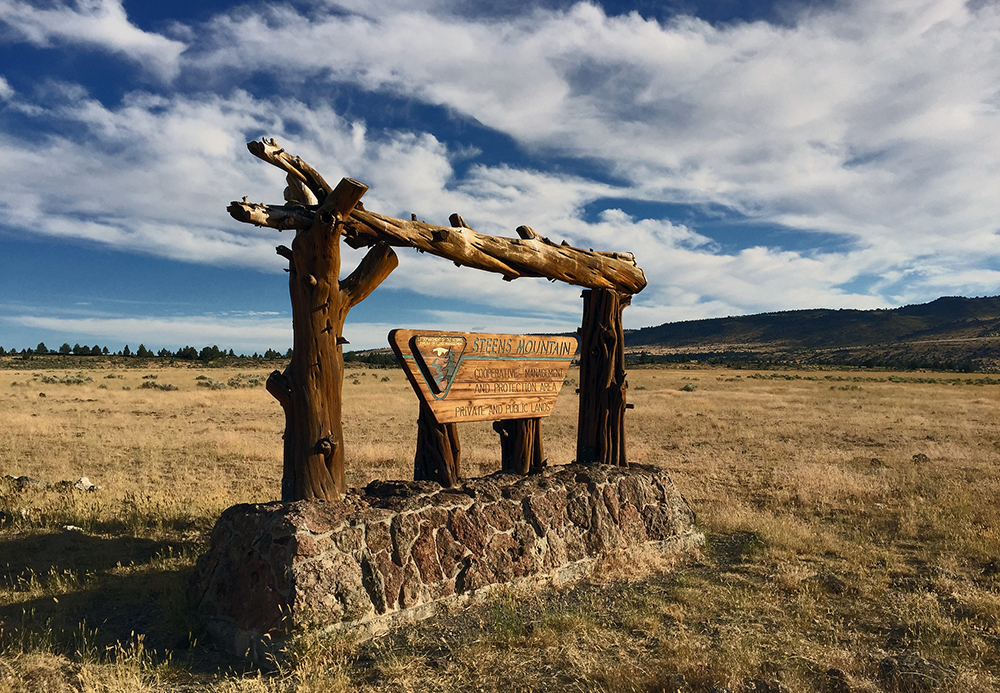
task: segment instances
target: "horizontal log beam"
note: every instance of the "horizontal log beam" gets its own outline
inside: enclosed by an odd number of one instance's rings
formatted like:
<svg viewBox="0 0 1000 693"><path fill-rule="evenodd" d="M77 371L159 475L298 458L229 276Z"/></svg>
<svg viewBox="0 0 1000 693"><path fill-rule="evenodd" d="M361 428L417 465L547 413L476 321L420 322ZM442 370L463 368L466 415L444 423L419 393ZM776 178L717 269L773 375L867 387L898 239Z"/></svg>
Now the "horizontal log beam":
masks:
<svg viewBox="0 0 1000 693"><path fill-rule="evenodd" d="M636 264L634 257L628 254L606 254L554 243L539 235L526 238L505 238L480 233L468 227L447 227L389 217L365 210L355 210L346 224L345 239L350 245L360 240L365 246L379 240L394 246L409 246L451 260L459 265L499 273L508 281L521 277L542 277L584 287L614 289L627 294L639 293L646 285L645 275Z"/></svg>
<svg viewBox="0 0 1000 693"><path fill-rule="evenodd" d="M375 245L380 242L397 247L411 247L452 261L456 264L501 274L507 281L522 277L542 277L588 288L614 289L627 294L636 294L646 286L646 279L631 253L589 251L566 245L557 245L540 236L515 239L485 235L466 227L446 227L395 218L356 209L345 223L345 242L356 248ZM314 211L300 205L280 206L246 202L233 202L227 210L238 221L283 230L307 229L312 225Z"/></svg>
<svg viewBox="0 0 1000 693"><path fill-rule="evenodd" d="M381 243L397 247L411 247L452 261L456 264L501 274L507 282L520 277L541 277L592 289L612 289L628 295L640 292L646 285L646 279L631 253L605 252L586 250L552 242L526 225L517 228L518 238L499 237L475 232L457 215L452 215L452 226L439 226L414 220L405 220L371 212L358 205L344 221L344 241L356 249ZM305 230L312 226L317 207L294 201L282 206L254 203L245 200L231 203L227 211L238 221L283 230ZM297 157L290 156L272 140L247 145L254 154L289 173L289 182L294 180L317 193L317 199L323 199L330 187L314 169Z"/></svg>

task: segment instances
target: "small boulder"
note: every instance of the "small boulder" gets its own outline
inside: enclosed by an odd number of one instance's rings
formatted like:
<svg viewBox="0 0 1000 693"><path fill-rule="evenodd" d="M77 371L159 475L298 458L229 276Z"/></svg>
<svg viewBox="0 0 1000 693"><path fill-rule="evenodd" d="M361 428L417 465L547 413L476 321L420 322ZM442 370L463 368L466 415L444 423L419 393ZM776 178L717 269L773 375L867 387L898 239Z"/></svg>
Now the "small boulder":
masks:
<svg viewBox="0 0 1000 693"><path fill-rule="evenodd" d="M81 477L71 485L76 490L87 492L97 492L102 487L95 485L86 477Z"/></svg>
<svg viewBox="0 0 1000 693"><path fill-rule="evenodd" d="M912 459L915 464L921 464L928 463L930 460L926 454L922 453L918 453L913 455Z"/></svg>
<svg viewBox="0 0 1000 693"><path fill-rule="evenodd" d="M47 488L50 486L49 482L32 478L27 476L17 476L17 477L6 475L4 478L15 487L20 490L23 490L27 488Z"/></svg>
<svg viewBox="0 0 1000 693"><path fill-rule="evenodd" d="M868 475L879 475L883 474L888 470L888 466L882 459L875 457L870 459L869 467L864 473Z"/></svg>

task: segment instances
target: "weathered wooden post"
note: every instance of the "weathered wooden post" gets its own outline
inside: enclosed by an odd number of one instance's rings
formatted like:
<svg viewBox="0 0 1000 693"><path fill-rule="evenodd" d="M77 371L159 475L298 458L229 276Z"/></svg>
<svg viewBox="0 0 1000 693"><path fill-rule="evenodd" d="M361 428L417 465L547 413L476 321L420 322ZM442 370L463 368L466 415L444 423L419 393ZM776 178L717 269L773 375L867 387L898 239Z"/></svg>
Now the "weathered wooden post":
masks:
<svg viewBox="0 0 1000 693"><path fill-rule="evenodd" d="M583 292L584 306L581 334L577 462L627 466L624 413L628 406L626 402L627 384L624 363L624 343L622 314L632 297L609 289L592 289Z"/></svg>
<svg viewBox="0 0 1000 693"><path fill-rule="evenodd" d="M501 468L504 471L523 475L541 472L545 465L545 461L541 433L541 418L494 421L493 428L500 436L501 450Z"/></svg>
<svg viewBox="0 0 1000 693"><path fill-rule="evenodd" d="M420 399L416 447L414 459L414 481L434 481L446 487L456 486L461 478L461 449L458 428L454 423L438 423L433 413L423 400ZM458 213L449 216L449 222L453 228L470 228Z"/></svg>
<svg viewBox="0 0 1000 693"><path fill-rule="evenodd" d="M345 221L368 189L365 185L345 177L334 190L311 167L284 152L273 141L250 142L248 147L253 154L288 171L285 198L304 207L324 197L314 214L311 225L297 231L291 247L279 246L276 251L289 261L289 284L293 321L293 348L291 361L284 372L273 371L267 382L267 390L280 402L285 414L284 452L282 500L313 498L332 500L340 498L346 490L345 453L341 413L343 375L342 330L349 310L369 295L399 263L394 252L386 243L375 244L351 275L340 281L340 239Z"/></svg>
<svg viewBox="0 0 1000 693"><path fill-rule="evenodd" d="M461 478L461 448L456 423L438 423L430 409L425 402L421 401L419 411L417 440L414 463L414 480L423 481L434 481L446 487L456 486Z"/></svg>

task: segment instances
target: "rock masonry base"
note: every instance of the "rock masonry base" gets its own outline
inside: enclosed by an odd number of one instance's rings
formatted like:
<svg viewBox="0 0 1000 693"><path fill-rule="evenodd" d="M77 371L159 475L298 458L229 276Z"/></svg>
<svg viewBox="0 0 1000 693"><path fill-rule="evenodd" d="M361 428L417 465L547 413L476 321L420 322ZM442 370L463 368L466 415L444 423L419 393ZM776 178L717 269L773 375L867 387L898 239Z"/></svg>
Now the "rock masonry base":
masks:
<svg viewBox="0 0 1000 693"><path fill-rule="evenodd" d="M566 581L581 576L595 559L616 551L645 547L676 553L699 545L705 538L694 528L694 515L665 470L635 465L628 468L569 465L548 468L538 475L522 476L498 473L446 489L432 482L374 482L336 502L307 501L236 505L226 510L214 526L209 551L199 557L190 585L189 602L220 646L235 654L262 662L271 658L296 625L359 629L370 634L381 631L397 622L431 616L440 605L473 598L499 586Z"/></svg>

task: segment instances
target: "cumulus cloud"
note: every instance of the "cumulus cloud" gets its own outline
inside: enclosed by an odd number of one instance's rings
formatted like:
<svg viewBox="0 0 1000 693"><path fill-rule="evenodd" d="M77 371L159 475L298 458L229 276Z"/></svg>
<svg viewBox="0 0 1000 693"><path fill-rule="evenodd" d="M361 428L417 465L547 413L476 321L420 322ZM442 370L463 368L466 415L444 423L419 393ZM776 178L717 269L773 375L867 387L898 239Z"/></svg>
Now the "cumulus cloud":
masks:
<svg viewBox="0 0 1000 693"><path fill-rule="evenodd" d="M662 23L634 14L611 16L594 4L578 3L559 10L531 9L492 18L465 12L458 1L317 4L304 14L291 5L254 5L185 29L191 48L130 25L119 1L102 0L41 10L16 0L0 0L0 20L35 46L78 41L125 53L158 74L205 86L204 91L134 92L117 104L100 103L79 86L49 81L29 98L0 81L0 98L39 129L0 141L0 171L11 192L0 203L6 222L26 231L76 237L179 259L277 270L276 233L236 224L223 211L228 198L279 201L281 173L249 157L243 142L259 135L275 136L329 177L351 175L371 185L365 205L380 212L441 223L457 211L478 231L509 236L519 223L582 247L635 252L651 283L624 315L630 327L705 316L808 307L869 307L934 298L941 293L996 293L1000 247L994 195L1000 180L1000 114L999 7L941 0L837 3L833 8L804 10L781 27L762 22L715 25L683 15ZM572 326L579 319L579 289L527 279L511 283L403 249L400 266L385 285L443 299L452 294L523 319L549 314L554 330ZM455 168L461 147L426 123L381 131L332 107L343 84L354 89L427 103L512 137L537 163L536 167L476 164ZM720 206L741 217L800 231L806 239L791 251L748 236L727 251L698 223L625 213L610 199ZM227 87L264 73L285 87L281 95ZM600 177L544 169L549 155L588 164ZM845 239L838 251L808 246L813 231ZM345 272L362 255L345 251Z"/></svg>
<svg viewBox="0 0 1000 693"><path fill-rule="evenodd" d="M137 316L121 317L105 315L46 315L15 313L0 317L0 323L54 332L60 339L83 339L136 346L141 343L158 348L167 347L173 349L188 345L199 347L212 344L241 351L264 351L269 348L283 351L292 345L292 331L290 317L270 314L232 315ZM406 324L408 328L468 331L528 332L532 333L565 331L572 328L557 319L547 318L527 318L523 316L486 315L446 310L423 311ZM349 318L344 328L344 335L349 339L352 349L386 347L388 333L400 325L375 321L360 322Z"/></svg>
<svg viewBox="0 0 1000 693"><path fill-rule="evenodd" d="M443 3L382 14L363 12L306 17L286 7L216 18L206 50L191 59L201 69L308 74L443 105L514 137L526 146L570 156L595 158L629 182L633 198L720 204L753 217L798 229L841 234L902 266L923 255L951 254L957 263L1000 253L992 196L998 182L1000 62L995 59L1000 8L991 2L974 8L958 0L838 4L834 9L805 11L787 27L760 22L714 25L685 16L664 24L632 14L610 17L598 6L580 3L565 11L539 11L498 20L457 18L441 11Z"/></svg>
<svg viewBox="0 0 1000 693"><path fill-rule="evenodd" d="M0 19L15 37L39 47L52 47L65 43L91 46L127 57L161 79L170 80L179 74L179 57L187 46L182 42L141 30L129 21L121 0L77 0L72 5L61 2L53 3L49 8L40 8L21 0L0 0Z"/></svg>
<svg viewBox="0 0 1000 693"><path fill-rule="evenodd" d="M155 317L69 317L26 315L22 314L4 318L6 322L21 326L52 331L63 334L86 336L115 343L146 344L177 348L188 345L204 346L214 344L240 350L261 351L271 348L286 348L292 344L292 330L288 318L205 316L189 316L169 318Z"/></svg>
<svg viewBox="0 0 1000 693"><path fill-rule="evenodd" d="M261 169L236 166L245 150L242 131L271 125L274 118L239 91L227 99L210 96L192 98L134 94L114 109L105 106L75 85L51 84L46 91L47 99L40 102L15 102L12 107L48 123L49 127L31 133L29 137L10 135L0 142L0 173L7 182L8 193L0 203L7 224L27 232L89 239L127 250L136 250L190 261L264 267L273 253L273 244L268 235L252 229L240 229L229 223L219 191L228 190L262 194L280 185L280 175ZM78 133L72 138L61 134L68 130Z"/></svg>
<svg viewBox="0 0 1000 693"><path fill-rule="evenodd" d="M289 150L300 154L331 178L348 173L371 184L368 207L404 218L415 212L422 219L441 224L456 210L478 231L509 236L519 224L528 223L554 240L584 247L636 252L651 284L626 314L628 326L641 326L673 319L815 305L876 305L879 300L836 290L859 271L874 271L871 258L856 256L848 264L842 256L811 257L759 247L734 255L720 254L711 239L667 220L636 219L618 210L605 210L595 222L582 220L581 209L595 199L627 196L631 190L575 176L496 166L473 166L461 179L456 178L447 147L431 135L401 132L371 137L360 123L343 120L332 109L288 99L263 102L240 90L226 96L161 96L137 92L112 109L71 85L52 84L46 102L18 103L23 110L61 123L57 131L71 128L87 133L71 140L55 133L30 141L11 138L0 143L0 172L10 183L12 194L0 204L9 223L31 232L93 241L120 248L184 260L278 271L282 265L273 250L280 234L235 223L224 211L226 199L248 194L253 199L275 201L284 184L280 172L248 156L243 140L261 131L278 135ZM458 268L441 259L400 248L400 268L385 281L385 287L413 291L445 302L456 295L528 321L537 315L551 316L546 323L552 330L571 330L580 317L580 289L529 278L507 283L495 275ZM350 271L363 254L344 249L344 272ZM481 321L471 314L464 328Z"/></svg>

